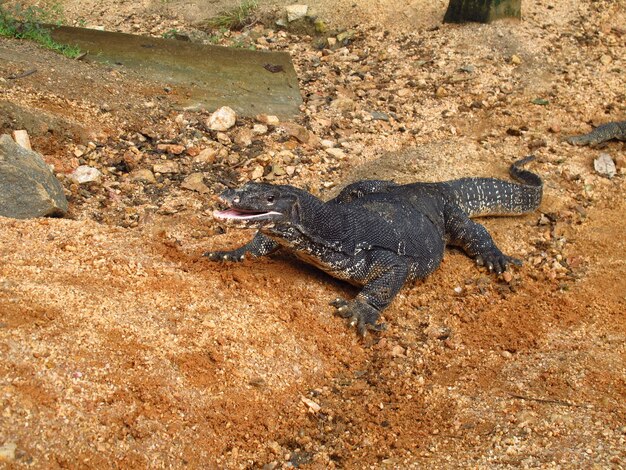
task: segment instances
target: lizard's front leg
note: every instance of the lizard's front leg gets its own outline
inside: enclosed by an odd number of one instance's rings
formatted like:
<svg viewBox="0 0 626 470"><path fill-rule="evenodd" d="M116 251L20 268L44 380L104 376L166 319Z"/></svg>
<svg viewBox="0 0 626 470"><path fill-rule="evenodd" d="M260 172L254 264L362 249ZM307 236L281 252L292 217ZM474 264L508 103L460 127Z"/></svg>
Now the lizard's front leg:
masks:
<svg viewBox="0 0 626 470"><path fill-rule="evenodd" d="M259 232L257 232L252 240L246 244L233 250L221 251L208 251L203 255L214 261L242 261L247 255L255 257L259 257L267 255L279 249L280 245L275 241Z"/></svg>
<svg viewBox="0 0 626 470"><path fill-rule="evenodd" d="M359 335L365 336L367 329L378 331L385 329L384 323L377 323L380 314L392 301L407 280L409 269L406 260L393 253L385 251L379 252L371 252L365 259L362 269L367 271L364 275L365 284L360 293L352 300L337 299L330 303L336 308L339 315L348 319L350 326L356 326Z"/></svg>

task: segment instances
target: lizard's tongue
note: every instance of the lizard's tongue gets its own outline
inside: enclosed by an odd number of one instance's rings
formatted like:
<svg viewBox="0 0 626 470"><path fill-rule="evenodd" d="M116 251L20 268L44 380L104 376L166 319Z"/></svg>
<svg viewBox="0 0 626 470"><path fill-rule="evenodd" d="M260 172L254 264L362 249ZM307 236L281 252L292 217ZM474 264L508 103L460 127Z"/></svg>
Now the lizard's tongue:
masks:
<svg viewBox="0 0 626 470"><path fill-rule="evenodd" d="M230 208L222 211L213 211L213 217L221 219L230 219L247 220L264 217L271 214L279 214L275 212L260 212L244 211Z"/></svg>

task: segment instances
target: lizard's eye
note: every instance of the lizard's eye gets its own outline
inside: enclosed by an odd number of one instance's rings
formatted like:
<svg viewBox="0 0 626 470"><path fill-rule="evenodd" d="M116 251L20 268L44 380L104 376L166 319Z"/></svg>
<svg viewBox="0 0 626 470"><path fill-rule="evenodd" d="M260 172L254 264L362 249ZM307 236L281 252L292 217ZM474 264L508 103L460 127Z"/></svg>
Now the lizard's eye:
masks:
<svg viewBox="0 0 626 470"><path fill-rule="evenodd" d="M267 202L271 204L274 203L275 199L275 196L273 195L268 195L266 198Z"/></svg>

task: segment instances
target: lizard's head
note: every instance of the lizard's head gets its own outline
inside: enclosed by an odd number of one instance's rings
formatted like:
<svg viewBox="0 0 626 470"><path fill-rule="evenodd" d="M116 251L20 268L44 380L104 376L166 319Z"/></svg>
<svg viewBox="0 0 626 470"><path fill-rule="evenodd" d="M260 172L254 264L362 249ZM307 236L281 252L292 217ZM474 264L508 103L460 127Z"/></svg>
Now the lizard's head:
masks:
<svg viewBox="0 0 626 470"><path fill-rule="evenodd" d="M298 194L301 190L285 185L274 185L263 183L247 183L240 189L229 189L221 193L217 199L229 208L213 212L214 217L248 227L260 228L266 225L292 221L297 214L298 208Z"/></svg>

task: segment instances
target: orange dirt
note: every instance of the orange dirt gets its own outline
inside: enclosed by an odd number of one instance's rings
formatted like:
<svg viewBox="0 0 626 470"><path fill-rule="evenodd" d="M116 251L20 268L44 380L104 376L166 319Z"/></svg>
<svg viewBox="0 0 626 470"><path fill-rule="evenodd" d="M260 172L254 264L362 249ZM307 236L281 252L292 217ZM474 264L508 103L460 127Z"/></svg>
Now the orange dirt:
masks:
<svg viewBox="0 0 626 470"><path fill-rule="evenodd" d="M346 51L318 52L307 37L279 36L258 27L273 48L291 51L301 77L305 103L301 125L345 150L345 159L333 159L320 148L310 148L272 129L247 148L205 130L206 113L173 110L163 88L123 70L67 60L23 43L0 38L0 77L21 72L33 62L39 71L25 79L0 81L0 99L20 106L19 122L0 121L4 132L40 113L47 127L30 130L34 146L58 172L71 199L68 219L0 220L0 462L10 468L376 468L623 468L626 464L626 246L623 223L626 216L624 167L610 180L593 171L593 159L604 151L623 165L624 143L612 142L600 149L575 148L562 141L565 135L589 131L591 123L624 119L624 12L619 2L571 0L562 3L531 2L523 22L425 28L443 16L444 3L431 4L419 30L384 33L385 24L360 27ZM384 315L389 330L360 341L327 304L337 296L353 296L357 290L285 255L227 266L200 257L207 249L239 246L253 234L220 228L211 217L212 197L183 189L180 182L192 172L202 172L212 194L227 181L247 181L260 164L267 180L292 183L328 197L343 181L365 176L434 180L473 175L504 177L508 163L531 151L538 157L532 168L545 178L545 197L539 212L521 217L482 219L504 252L524 259L525 265L505 279L491 276L458 251L449 251L440 269L427 279L405 288ZM79 164L95 165L105 173L101 183L79 187L63 176ZM167 160L180 163L180 174L157 175L155 184L133 180L132 172ZM205 147L223 150L212 163L199 163L193 159ZM176 2L161 28L185 24ZM344 112L328 104L339 97L350 97L355 107ZM185 153L173 156L157 147L161 143L185 145ZM127 5L138 33L152 31ZM390 121L371 121L368 112L384 109ZM298 167L294 174L271 174L277 165ZM228 138L253 124L241 119ZM548 97L549 106L531 104L536 97ZM131 173L114 169L125 161ZM468 63L476 72L458 72ZM94 25L107 20L94 14Z"/></svg>

